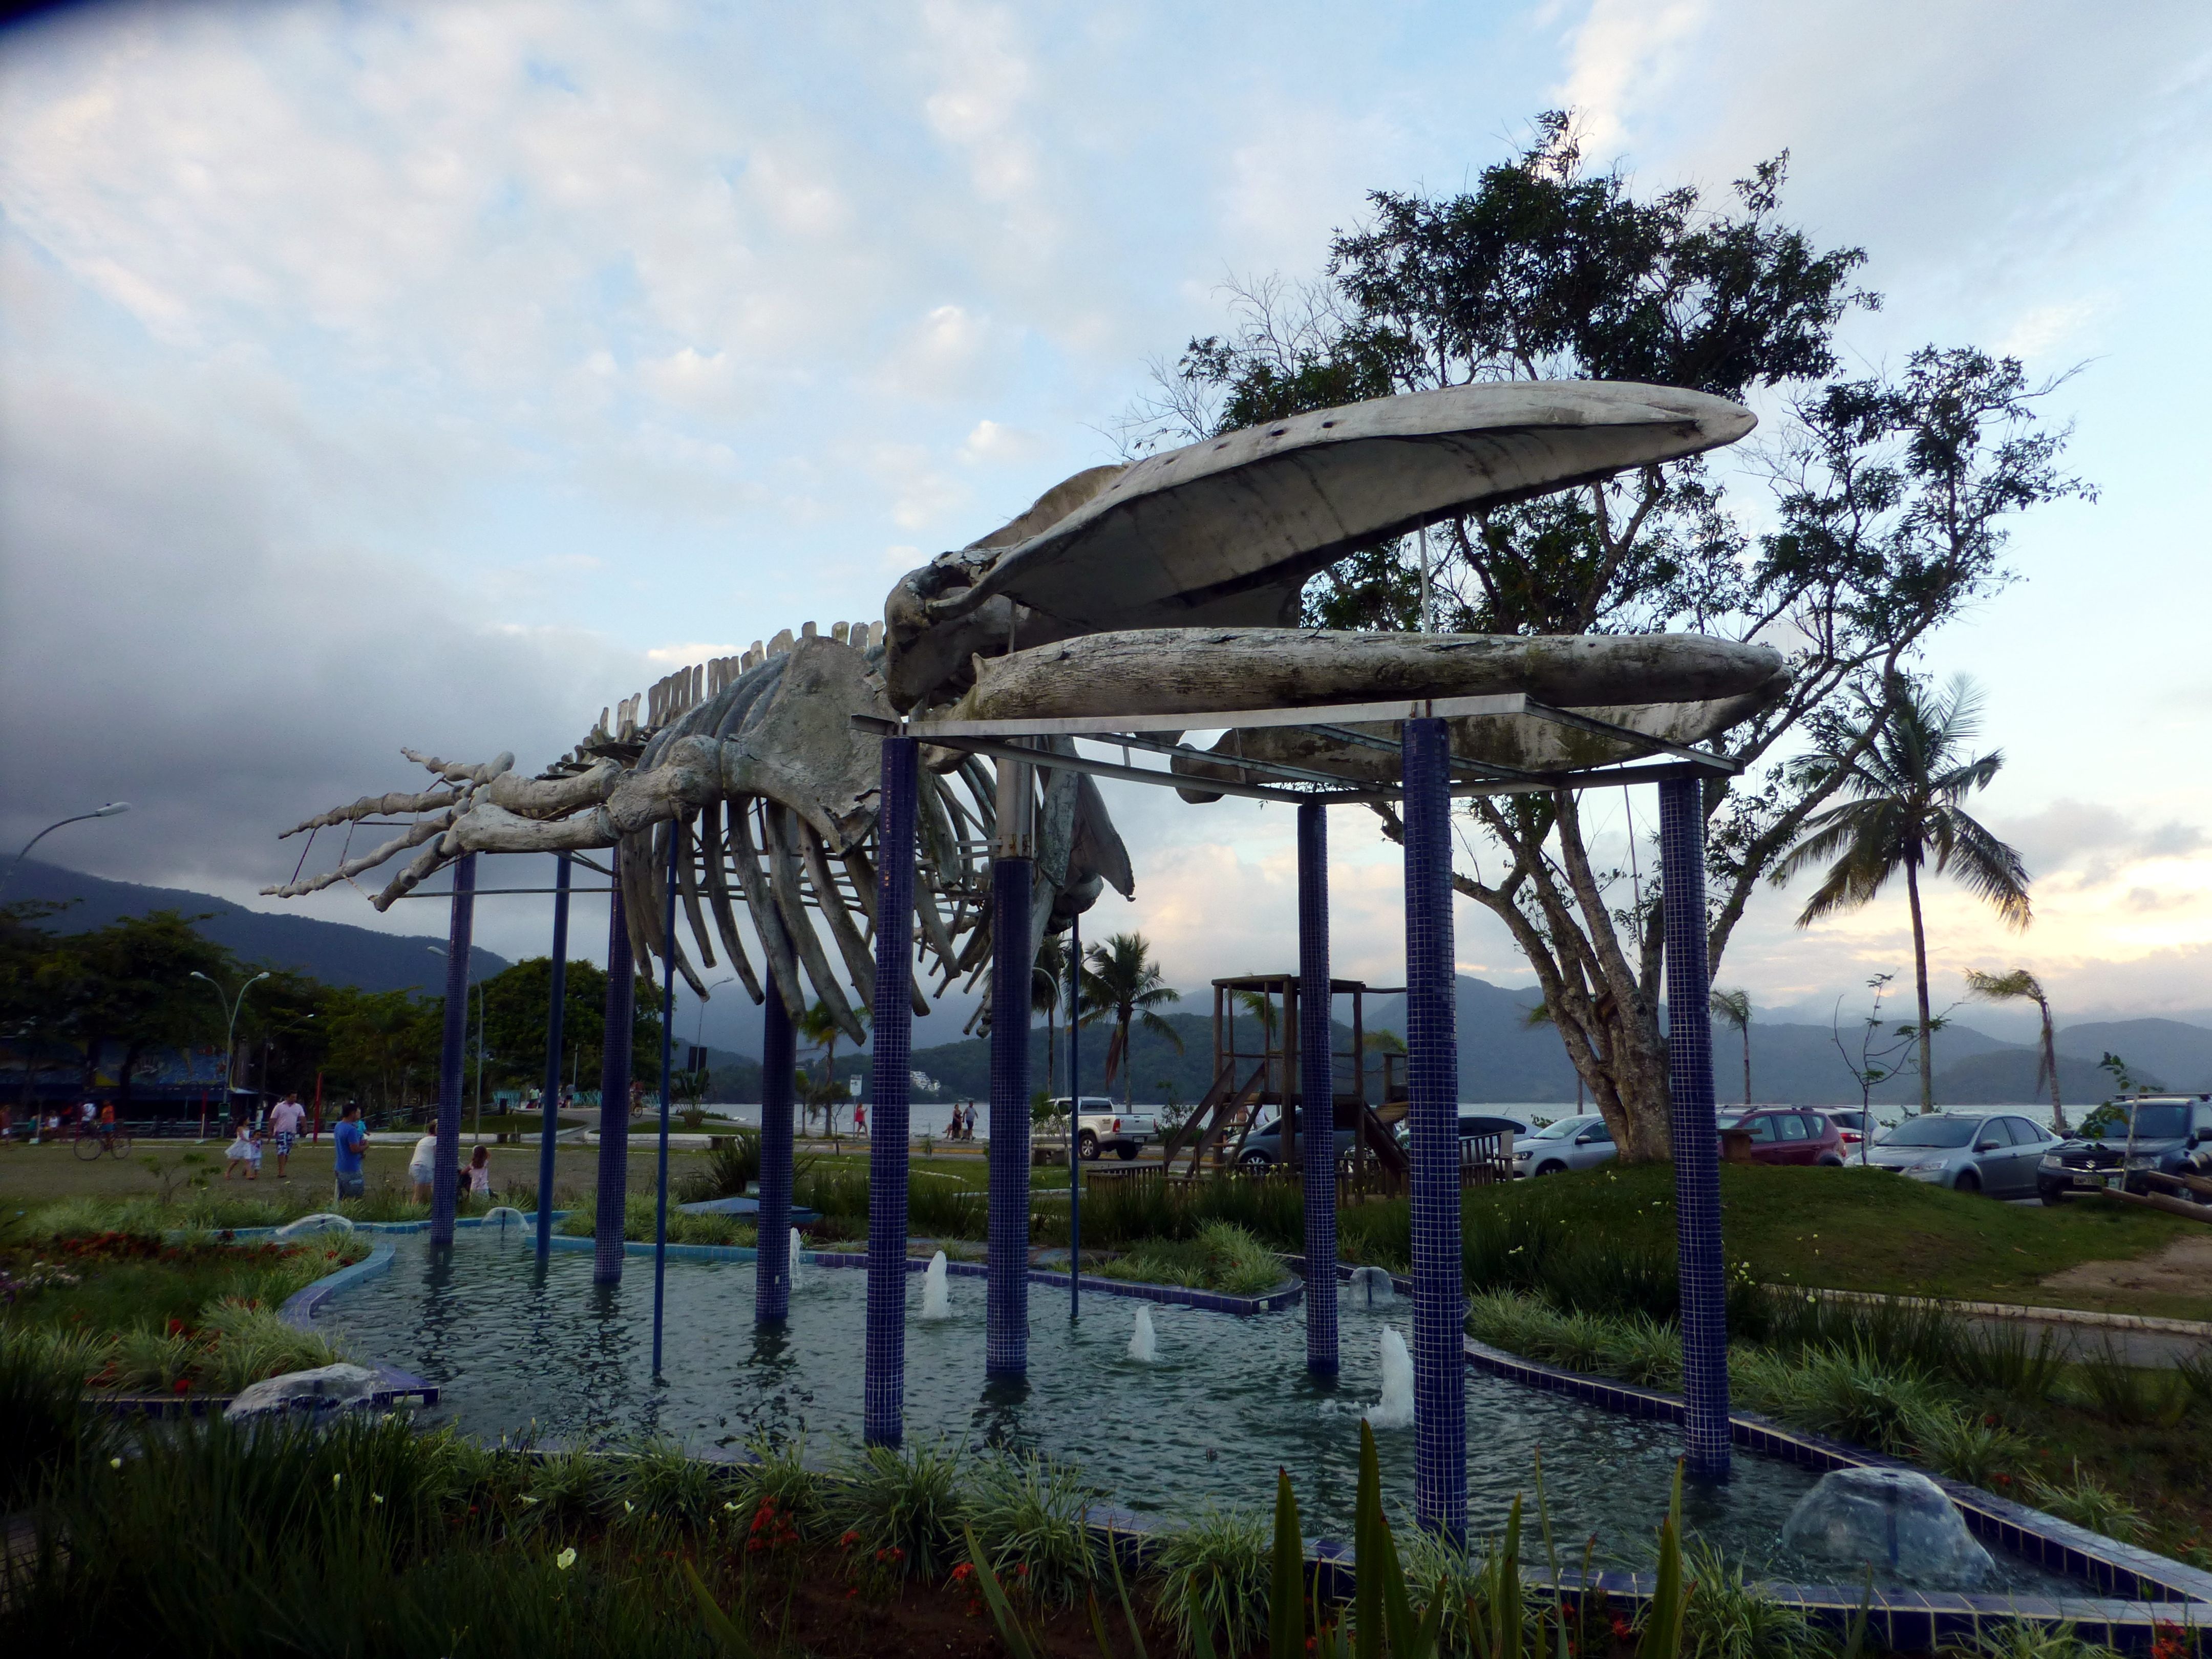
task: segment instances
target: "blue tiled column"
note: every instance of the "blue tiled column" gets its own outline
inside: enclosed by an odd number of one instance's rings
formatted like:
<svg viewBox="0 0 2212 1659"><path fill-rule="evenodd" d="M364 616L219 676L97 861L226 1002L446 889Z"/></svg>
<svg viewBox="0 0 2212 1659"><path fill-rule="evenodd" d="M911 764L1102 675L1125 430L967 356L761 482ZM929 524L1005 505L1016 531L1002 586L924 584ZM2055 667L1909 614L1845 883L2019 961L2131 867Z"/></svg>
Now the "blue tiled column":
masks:
<svg viewBox="0 0 2212 1659"><path fill-rule="evenodd" d="M628 1167L628 1142L635 992L633 961L622 886L622 849L614 848L600 1087L599 1150L595 1214L594 1284L619 1284L623 1272Z"/></svg>
<svg viewBox="0 0 2212 1659"><path fill-rule="evenodd" d="M572 860L568 854L557 856L550 980L545 1077L542 1117L537 1206L536 1249L541 1263L550 1257L556 1144L564 1040L565 980Z"/></svg>
<svg viewBox="0 0 2212 1659"><path fill-rule="evenodd" d="M896 1447L902 1442L908 1194L908 1148L910 1087L912 930L918 745L912 738L891 737L883 740L879 798L876 952L873 1012L868 1244L863 1431L866 1443Z"/></svg>
<svg viewBox="0 0 2212 1659"><path fill-rule="evenodd" d="M1302 1147L1308 1367L1313 1375L1334 1376L1340 1368L1336 1264L1338 1243L1334 1129L1334 1067L1332 1050L1326 807L1316 802L1301 803L1297 812L1300 1048L1300 1144Z"/></svg>
<svg viewBox="0 0 2212 1659"><path fill-rule="evenodd" d="M765 1326L782 1325L788 1316L790 1290L790 1236L794 1172L793 1111L795 1040L792 1020L773 973L768 979L763 1018L761 1164L758 1187L756 1323Z"/></svg>
<svg viewBox="0 0 2212 1659"><path fill-rule="evenodd" d="M1687 1468L1706 1479L1726 1479L1730 1458L1724 1270L1718 1178L1718 1149L1711 1054L1702 778L1691 775L1662 779L1659 787L1670 1102L1670 1139L1675 1170Z"/></svg>
<svg viewBox="0 0 2212 1659"><path fill-rule="evenodd" d="M1466 1513L1463 1249L1459 1186L1455 954L1453 933L1448 726L1440 719L1418 719L1403 722L1405 907L1407 937L1407 1046L1410 1099L1412 1244L1417 1522L1455 1539L1464 1538Z"/></svg>
<svg viewBox="0 0 2212 1659"><path fill-rule="evenodd" d="M1028 1328L1026 1279L1030 1237L1030 920L1033 860L1002 856L993 860L993 963L990 1063L987 1271L987 1376L1018 1376L1025 1374Z"/></svg>
<svg viewBox="0 0 2212 1659"><path fill-rule="evenodd" d="M447 1246L453 1242L458 1182L458 1135L464 1085L465 1049L470 1008L473 896L477 854L468 854L453 864L440 1078L440 1093L436 1122L436 1164L433 1172L430 1243Z"/></svg>

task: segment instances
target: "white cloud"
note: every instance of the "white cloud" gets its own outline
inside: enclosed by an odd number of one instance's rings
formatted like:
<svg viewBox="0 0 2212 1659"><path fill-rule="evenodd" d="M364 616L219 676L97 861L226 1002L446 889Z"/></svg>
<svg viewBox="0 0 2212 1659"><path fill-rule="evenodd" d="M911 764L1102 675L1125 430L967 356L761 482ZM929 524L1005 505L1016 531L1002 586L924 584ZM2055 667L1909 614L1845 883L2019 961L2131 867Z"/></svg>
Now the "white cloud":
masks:
<svg viewBox="0 0 2212 1659"><path fill-rule="evenodd" d="M978 422L958 449L960 459L972 465L1000 465L1026 460L1041 447L1036 435L988 419Z"/></svg>
<svg viewBox="0 0 2212 1659"><path fill-rule="evenodd" d="M1684 50L1708 21L1711 9L1705 0L1595 0L1570 37L1568 73L1558 93L1563 106L1576 112L1588 154L1601 166L1630 136L1632 115L1667 95Z"/></svg>

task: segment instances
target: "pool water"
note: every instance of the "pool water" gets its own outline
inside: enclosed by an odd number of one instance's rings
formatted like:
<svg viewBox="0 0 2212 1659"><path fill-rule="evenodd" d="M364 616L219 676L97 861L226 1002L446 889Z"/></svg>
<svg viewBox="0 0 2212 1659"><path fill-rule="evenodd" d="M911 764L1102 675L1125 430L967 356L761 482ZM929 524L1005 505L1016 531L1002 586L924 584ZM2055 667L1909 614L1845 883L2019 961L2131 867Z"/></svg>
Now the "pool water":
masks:
<svg viewBox="0 0 2212 1659"><path fill-rule="evenodd" d="M756 1332L750 1263L667 1262L662 1382L651 1381L652 1263L630 1256L620 1286L593 1286L590 1252L556 1252L541 1269L525 1231L468 1234L441 1256L419 1235L398 1237L393 1268L334 1296L316 1322L356 1356L392 1363L441 1385L433 1416L477 1433L599 1443L656 1433L711 1455L762 1433L831 1457L858 1444L860 1431L865 1272L802 1267L784 1331ZM1269 1510L1277 1466L1289 1469L1308 1535L1351 1536L1361 1411L1378 1399L1382 1330L1391 1326L1411 1341L1411 1304L1341 1311L1342 1376L1325 1385L1305 1372L1304 1320L1297 1311L1243 1317L1086 1293L1080 1322L1070 1326L1065 1289L1030 1286L1030 1374L1024 1382L985 1381L983 1280L953 1277L949 1319L921 1321L921 1275L908 1279L907 1441L1006 1448L1074 1463L1114 1502L1151 1515L1189 1516L1207 1506ZM1583 1540L1595 1535L1599 1565L1643 1565L1668 1498L1680 1431L1470 1371L1467 1381L1469 1529L1479 1536L1501 1530L1516 1492L1526 1494L1527 1555L1538 1559L1534 1478L1540 1450L1545 1497L1562 1556L1579 1560ZM1791 1465L1739 1454L1726 1486L1685 1492L1689 1528L1754 1569L1815 1582L1835 1575L1781 1557L1781 1524L1816 1477ZM1395 1512L1413 1501L1413 1431L1408 1428L1376 1431L1385 1501ZM2002 1555L1995 1588L2048 1590L2067 1583ZM1149 1307L1158 1343L1152 1364L1127 1355L1138 1306Z"/></svg>

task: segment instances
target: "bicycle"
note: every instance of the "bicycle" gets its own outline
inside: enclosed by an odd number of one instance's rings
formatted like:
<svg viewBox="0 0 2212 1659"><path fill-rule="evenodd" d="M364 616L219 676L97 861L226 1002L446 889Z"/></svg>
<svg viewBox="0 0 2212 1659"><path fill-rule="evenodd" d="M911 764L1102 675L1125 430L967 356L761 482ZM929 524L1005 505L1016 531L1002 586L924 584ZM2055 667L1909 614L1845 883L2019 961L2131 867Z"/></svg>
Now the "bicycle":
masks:
<svg viewBox="0 0 2212 1659"><path fill-rule="evenodd" d="M112 1127L78 1127L74 1135L74 1154L81 1161L94 1161L105 1152L112 1155L119 1161L128 1158L131 1146L130 1133L120 1124Z"/></svg>

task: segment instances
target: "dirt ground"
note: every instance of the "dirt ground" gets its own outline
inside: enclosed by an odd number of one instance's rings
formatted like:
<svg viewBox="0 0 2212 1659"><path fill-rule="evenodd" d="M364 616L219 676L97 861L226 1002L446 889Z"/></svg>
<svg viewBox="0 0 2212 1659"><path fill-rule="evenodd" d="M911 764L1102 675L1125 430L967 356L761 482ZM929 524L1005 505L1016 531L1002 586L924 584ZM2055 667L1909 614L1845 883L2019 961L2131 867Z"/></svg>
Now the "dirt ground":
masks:
<svg viewBox="0 0 2212 1659"><path fill-rule="evenodd" d="M2140 1302L2145 1296L2199 1299L2212 1294L2212 1225L2180 1236L2154 1254L2131 1260L2081 1263L2042 1279L2042 1286L2075 1298L2113 1302Z"/></svg>

